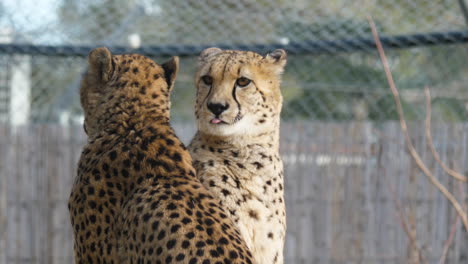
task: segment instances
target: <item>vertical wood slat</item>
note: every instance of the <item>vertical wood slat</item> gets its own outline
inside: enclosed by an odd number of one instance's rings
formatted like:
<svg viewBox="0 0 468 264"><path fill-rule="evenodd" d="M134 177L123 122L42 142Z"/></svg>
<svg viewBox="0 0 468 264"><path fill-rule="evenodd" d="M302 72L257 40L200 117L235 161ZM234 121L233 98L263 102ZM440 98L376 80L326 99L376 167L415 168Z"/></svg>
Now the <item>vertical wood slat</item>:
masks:
<svg viewBox="0 0 468 264"><path fill-rule="evenodd" d="M288 228L285 257L287 263L393 263L410 263L408 240L399 223L388 185L393 187L407 217L412 214L418 242L430 264L437 262L455 217L455 212L449 203L425 178L408 155L398 123L391 122L379 125L368 123L343 123L298 122L291 124L283 123L281 149L285 162L285 185L288 220ZM0 264L13 263L72 263L72 239L68 213L66 204L81 149L86 140L81 127L62 127L55 125L36 126L12 128L0 125ZM450 166L463 173L468 172L468 124L434 124L432 131L435 146L442 158ZM425 145L424 127L420 124L410 124L409 128L413 142L423 159L436 176L460 201L464 201L462 190L466 193L468 185L458 183L443 173ZM449 252L447 263L460 264L467 255L468 239L459 222L454 240ZM176 131L184 143L188 143L194 132L193 126L175 124Z"/></svg>
<svg viewBox="0 0 468 264"><path fill-rule="evenodd" d="M24 251L24 246L21 242L21 220L20 216L21 200L18 199L20 194L19 187L21 183L21 170L24 166L20 166L21 158L21 154L22 146L23 142L21 141L22 135L16 131L14 132L19 134L16 135L13 142L14 145L11 158L12 169L7 177L9 178L8 185L9 190L8 193L8 203L9 203L7 215L10 217L9 223L12 227L8 229L9 237L9 249L12 252L8 259L13 259L17 263L20 261L22 248ZM8 255L10 252L7 252Z"/></svg>
<svg viewBox="0 0 468 264"><path fill-rule="evenodd" d="M31 130L21 129L20 135L24 143L21 153L25 155L23 160L20 160L20 164L30 164L27 166L23 166L26 172L21 176L25 178L21 184L22 190L20 194L23 197L22 206L26 212L26 217L23 229L29 234L29 244L30 250L27 255L22 256L22 259L28 260L32 263L40 263L44 261L41 257L46 251L46 247L44 242L48 241L48 237L44 232L44 220L47 216L42 207L43 204L49 201L41 197L43 181L47 177L47 173L43 169L42 163L46 158L42 151L44 146L47 146L47 142L45 143L41 140L37 140L37 138L42 139L44 133L41 133L40 127L34 126ZM26 235L22 240L27 240ZM25 193L24 197L21 193Z"/></svg>
<svg viewBox="0 0 468 264"><path fill-rule="evenodd" d="M9 227L9 223L7 214L8 198L8 179L7 174L9 170L11 140L11 134L9 128L0 126L0 264L6 264L7 262L8 246L7 231Z"/></svg>
<svg viewBox="0 0 468 264"><path fill-rule="evenodd" d="M468 129L468 123L463 124L459 124L463 132L462 135L462 140L460 146L462 149L462 154L460 160L460 167L455 169L457 169L466 177L468 177L468 146ZM458 224L457 232L455 238L454 244L459 245L468 244L468 232L463 230L463 224ZM454 259L458 259L463 258L468 259L468 252L464 249L468 246L462 247L453 246L453 252ZM468 188L467 184L461 184L460 191L460 195L461 201L465 201L465 207L468 202Z"/></svg>

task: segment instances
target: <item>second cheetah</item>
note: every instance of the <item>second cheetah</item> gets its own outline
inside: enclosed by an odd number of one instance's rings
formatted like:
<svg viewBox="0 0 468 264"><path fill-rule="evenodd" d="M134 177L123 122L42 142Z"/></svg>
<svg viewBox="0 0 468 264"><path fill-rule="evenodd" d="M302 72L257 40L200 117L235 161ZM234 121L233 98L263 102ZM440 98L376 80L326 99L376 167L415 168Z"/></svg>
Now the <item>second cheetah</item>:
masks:
<svg viewBox="0 0 468 264"><path fill-rule="evenodd" d="M184 263L191 264L240 263L249 264L253 263L251 254L232 221L221 207L218 199L213 197L196 177L189 153L176 136L169 124L169 98L178 68L178 57L160 65L141 55L112 55L107 48L97 48L90 53L88 70L83 78L80 91L82 105L85 115L85 129L89 138L79 161L78 171L69 200L69 208L74 237L75 264L120 263Z"/></svg>
<svg viewBox="0 0 468 264"><path fill-rule="evenodd" d="M199 58L199 66L195 80L197 88L195 111L198 126L198 130L189 147L198 175L204 186L221 199L223 207L228 210L230 218L235 222L252 253L256 262L260 264L283 263L283 252L286 229L286 219L283 178L283 166L279 153L279 129L282 98L280 87L281 74L286 63L286 51L276 50L264 56L251 52L228 50L209 48L202 52Z"/></svg>

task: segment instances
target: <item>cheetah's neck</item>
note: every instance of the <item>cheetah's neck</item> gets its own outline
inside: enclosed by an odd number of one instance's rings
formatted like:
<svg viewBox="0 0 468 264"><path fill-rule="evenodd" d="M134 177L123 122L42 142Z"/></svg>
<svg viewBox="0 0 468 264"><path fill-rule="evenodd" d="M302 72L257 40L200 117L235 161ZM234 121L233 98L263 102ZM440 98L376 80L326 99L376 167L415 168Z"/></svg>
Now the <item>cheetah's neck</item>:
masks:
<svg viewBox="0 0 468 264"><path fill-rule="evenodd" d="M224 136L212 135L208 134L198 131L194 138L191 142L201 142L205 147L209 148L213 148L223 150L231 150L235 149L243 153L243 150L247 151L253 146L268 150L275 153L279 152L279 129L253 135L242 135Z"/></svg>

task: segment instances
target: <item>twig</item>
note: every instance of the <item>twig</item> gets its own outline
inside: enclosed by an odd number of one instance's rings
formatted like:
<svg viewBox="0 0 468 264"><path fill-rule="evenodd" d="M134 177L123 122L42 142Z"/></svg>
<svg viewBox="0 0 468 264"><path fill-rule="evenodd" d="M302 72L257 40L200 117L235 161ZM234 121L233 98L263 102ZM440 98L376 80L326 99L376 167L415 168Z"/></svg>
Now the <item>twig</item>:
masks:
<svg viewBox="0 0 468 264"><path fill-rule="evenodd" d="M468 9L464 0L458 0L461 11L462 15L463 14L466 24L468 25Z"/></svg>
<svg viewBox="0 0 468 264"><path fill-rule="evenodd" d="M456 215L456 218L451 228L451 230L449 236L444 244L443 252L441 257L439 261L439 264L443 264L445 263L447 254L450 247L453 242L457 227L460 217L459 215ZM465 194L463 186L462 186L460 182L459 186L458 186L462 196L462 200L464 200Z"/></svg>
<svg viewBox="0 0 468 264"><path fill-rule="evenodd" d="M418 252L419 259L425 264L427 264L427 260L422 253L421 249L417 246L417 241L415 236L411 231L409 227L402 207L399 201L396 196L396 193L393 187L387 181L387 186L388 186L391 193L391 197L395 205L397 211L397 215L399 222L410 241L410 245Z"/></svg>
<svg viewBox="0 0 468 264"><path fill-rule="evenodd" d="M448 175L449 175L460 181L467 182L468 182L468 177L465 177L461 174L451 169L443 162L442 161L433 144L433 141L431 133L431 105L430 92L427 86L425 87L426 107L426 118L425 122L426 130L426 135L427 143L431 151L434 158Z"/></svg>
<svg viewBox="0 0 468 264"><path fill-rule="evenodd" d="M409 152L419 168L420 168L433 185L447 198L455 209L457 213L462 219L465 228L468 232L468 219L467 215L462 207L455 198L434 176L424 163L415 149L411 141L408 131L406 122L404 118L403 110L399 96L399 94L394 82L393 77L389 68L387 59L379 37L376 28L375 23L369 15L368 19L376 45L385 71L386 77L394 98L397 107L397 111L399 116L401 128L405 137L406 144Z"/></svg>
<svg viewBox="0 0 468 264"><path fill-rule="evenodd" d="M439 264L443 264L445 263L447 254L450 247L453 242L453 241L457 228L456 228L458 224L460 217L461 216L457 215L456 216L454 223L452 224L449 236L444 244L443 252L441 257L439 261Z"/></svg>
<svg viewBox="0 0 468 264"><path fill-rule="evenodd" d="M410 242L410 246L414 248L417 251L419 259L424 263L422 264L427 264L427 260L422 253L422 250L418 247L417 242L416 234L412 233L409 227L406 215L396 194L395 188L388 180L386 171L382 169L383 179L384 183L391 195L391 198L394 204L396 211L396 215L400 225L404 231ZM383 168L382 159L382 148L380 148L378 154L378 168L381 169Z"/></svg>

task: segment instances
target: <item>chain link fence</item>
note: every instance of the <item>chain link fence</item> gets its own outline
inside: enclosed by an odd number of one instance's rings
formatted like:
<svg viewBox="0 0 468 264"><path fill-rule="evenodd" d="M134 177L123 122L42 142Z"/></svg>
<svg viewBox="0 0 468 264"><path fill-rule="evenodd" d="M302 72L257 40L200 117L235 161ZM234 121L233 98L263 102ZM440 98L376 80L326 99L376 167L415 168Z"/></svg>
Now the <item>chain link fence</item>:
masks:
<svg viewBox="0 0 468 264"><path fill-rule="evenodd" d="M285 48L290 54L284 79L283 90L285 101L283 115L284 119L347 120L371 120L382 121L396 119L394 104L383 74L382 68L374 47L366 17L370 14L376 21L390 56L392 69L400 90L408 119L420 119L424 114L422 88L426 85L432 89L434 117L444 121L468 120L468 90L466 86L468 73L467 27L468 19L465 1L420 0L406 1L363 0L357 1L286 1L214 0L194 1L122 0L111 1L99 0L76 1L72 0L14 1L7 0L0 2L0 120L17 124L28 122L82 122L78 94L79 79L86 65L85 57L91 48L102 45L108 46L116 53L139 52L150 56L160 62L171 55L183 55L181 70L173 97L173 119L178 120L192 120L194 88L193 79L196 57L203 48L211 46L258 51L263 53L278 47Z"/></svg>
<svg viewBox="0 0 468 264"><path fill-rule="evenodd" d="M423 177L405 153L401 133L394 121L398 116L366 18L371 15L377 24L401 98L406 117L414 128L412 136L420 151L426 153L421 123L425 116L423 87L431 88L432 109L435 129L434 141L443 158L467 176L468 66L468 0L315 0L223 0L189 0L185 1L137 0L1 0L0 5L0 173L0 189L0 203L13 207L0 212L0 263L67 263L71 261L70 228L65 203L78 156L85 139L80 125L83 119L78 93L81 76L86 67L86 56L92 48L105 45L114 53L142 53L160 63L175 55L181 56L180 70L172 96L172 119L186 143L193 134L194 74L198 55L204 48L215 46L227 49L253 50L263 54L279 47L288 51L288 62L283 78L282 91L284 96L282 145L286 171L286 200L288 204L288 238L286 251L292 263L410 263L409 241L395 219L396 212L383 177L397 188L397 198L404 200L404 210L409 212L413 229L418 230L418 244L430 258L428 263L437 263L455 217L447 202ZM458 222L448 263L466 263L467 234ZM431 166L462 202L466 200L466 185L453 182L432 161ZM36 207L34 203L44 201L43 197L56 192L39 186L48 186L60 193L56 211ZM23 247L34 240L41 250L30 249L31 256L42 256L26 259ZM58 226L62 240L45 239L52 226ZM364 241L353 259L355 241ZM23 199L19 187L32 197ZM2 254L2 248L12 249L10 255ZM21 211L24 206L32 208L27 215ZM430 160L430 154L423 154L425 160ZM47 256L61 260L45 260Z"/></svg>

